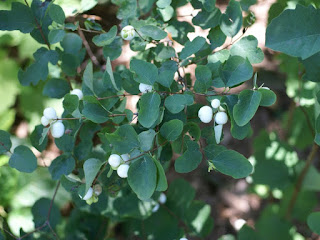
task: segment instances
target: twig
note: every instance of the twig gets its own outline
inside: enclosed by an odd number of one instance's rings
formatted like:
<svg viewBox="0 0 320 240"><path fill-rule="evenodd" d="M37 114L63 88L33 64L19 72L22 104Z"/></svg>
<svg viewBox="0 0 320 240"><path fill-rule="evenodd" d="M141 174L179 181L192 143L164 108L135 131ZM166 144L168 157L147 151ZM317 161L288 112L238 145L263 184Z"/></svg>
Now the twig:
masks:
<svg viewBox="0 0 320 240"><path fill-rule="evenodd" d="M60 186L60 181L58 181L57 186L56 186L54 194L51 200L47 216L47 220L48 222L50 217L53 204L54 201L57 193Z"/></svg>
<svg viewBox="0 0 320 240"><path fill-rule="evenodd" d="M78 28L78 31L79 35L81 38L88 54L93 63L100 68L102 68L102 67L93 53L88 42L85 37L81 29L82 28Z"/></svg>
<svg viewBox="0 0 320 240"><path fill-rule="evenodd" d="M314 143L311 151L308 156L307 160L304 167L301 172L295 185L294 191L291 197L286 213L286 218L289 219L291 218L292 212L294 208L295 204L302 187L303 182L311 164L319 148L319 146L315 143Z"/></svg>

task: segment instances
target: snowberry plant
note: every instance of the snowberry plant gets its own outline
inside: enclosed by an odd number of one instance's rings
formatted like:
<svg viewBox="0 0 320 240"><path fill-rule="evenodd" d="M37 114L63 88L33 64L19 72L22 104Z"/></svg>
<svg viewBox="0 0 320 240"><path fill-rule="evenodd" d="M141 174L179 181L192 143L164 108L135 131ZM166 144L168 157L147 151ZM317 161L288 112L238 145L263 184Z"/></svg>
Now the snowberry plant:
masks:
<svg viewBox="0 0 320 240"><path fill-rule="evenodd" d="M224 174L236 179L245 178L253 173L253 164L240 153L223 145L223 131L228 131L238 142L252 135L251 120L260 106L267 107L276 102L276 94L262 83L254 72L253 65L263 62L264 55L255 36L246 33L254 18L247 1L230 0L226 9L222 12L214 1L198 0L187 1L155 0L138 1L134 0L110 1L118 6L117 15L120 24L105 28L101 21L90 18L79 9L66 18L63 8L53 1L26 0L22 2L13 1L10 10L0 10L0 30L9 31L18 30L24 34L28 34L42 45L34 54L34 61L19 72L17 77L22 86L34 87L44 82L44 93L50 97L60 99L64 111L60 117L52 106L44 109L43 115L31 136L32 146L40 152L45 151L52 139L62 154L54 159L48 169L53 180L57 181L57 187L52 199L39 199L33 212L35 230L28 233L20 232L20 239L30 236L63 236L67 239L109 239L116 234L115 224L121 223L121 235L128 239L186 239L190 237L206 238L213 229L213 220L210 216L211 206L203 202L194 200L195 191L188 182L178 178L168 184L166 174L171 168L182 177L197 169L201 164L212 171L206 174ZM13 147L8 132L0 131L0 153L10 155L8 165L19 171L31 174L38 169L37 159L30 146L21 145ZM292 47L277 36L285 33L272 22L267 37L268 47L305 59L320 51L318 44L309 50L307 39L309 32L300 32L302 41L295 41L302 46ZM62 220L54 201L61 185L70 195L73 208L71 218ZM115 65L116 60L125 52L123 46L129 46L134 53L128 65ZM179 8L188 4L193 14L180 17ZM128 109L127 101L132 96L140 96L135 108ZM299 7L297 11L309 11L319 17L318 9ZM48 212L45 217L35 210L40 207ZM203 29L201 36L192 37L188 33L198 32ZM290 32L287 42L297 37ZM283 14L291 15L293 10L286 10ZM6 229L6 236L13 235ZM313 30L319 34L319 28ZM290 49L286 52L285 45Z"/></svg>

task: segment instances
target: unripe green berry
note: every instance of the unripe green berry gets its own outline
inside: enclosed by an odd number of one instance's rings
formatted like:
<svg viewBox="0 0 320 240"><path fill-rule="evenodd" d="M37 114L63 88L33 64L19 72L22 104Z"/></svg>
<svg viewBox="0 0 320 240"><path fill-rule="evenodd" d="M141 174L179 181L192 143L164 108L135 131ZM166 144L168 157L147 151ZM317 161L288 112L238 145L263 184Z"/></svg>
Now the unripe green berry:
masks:
<svg viewBox="0 0 320 240"><path fill-rule="evenodd" d="M133 26L129 25L125 26L121 31L121 36L124 40L128 40L128 41L132 40L135 36L135 30Z"/></svg>

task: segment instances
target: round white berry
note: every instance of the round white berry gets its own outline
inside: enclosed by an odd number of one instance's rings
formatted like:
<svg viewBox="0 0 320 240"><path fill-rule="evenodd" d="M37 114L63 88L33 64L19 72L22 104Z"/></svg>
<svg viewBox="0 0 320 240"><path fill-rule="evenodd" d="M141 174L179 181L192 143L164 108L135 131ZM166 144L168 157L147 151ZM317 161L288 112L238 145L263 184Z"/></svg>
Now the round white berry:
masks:
<svg viewBox="0 0 320 240"><path fill-rule="evenodd" d="M135 30L133 26L129 25L125 26L121 31L121 36L124 40L128 40L128 41L132 40L135 36Z"/></svg>
<svg viewBox="0 0 320 240"><path fill-rule="evenodd" d="M224 112L218 112L215 117L215 122L220 125L226 124L228 120L228 117L226 113Z"/></svg>
<svg viewBox="0 0 320 240"><path fill-rule="evenodd" d="M160 203L163 204L166 202L167 198L165 194L163 193L161 193L158 200L159 200Z"/></svg>
<svg viewBox="0 0 320 240"><path fill-rule="evenodd" d="M44 109L43 113L44 117L46 117L48 120L57 119L57 115L55 109L51 107Z"/></svg>
<svg viewBox="0 0 320 240"><path fill-rule="evenodd" d="M118 167L117 172L118 176L122 178L127 178L128 176L129 165L125 164L123 164Z"/></svg>
<svg viewBox="0 0 320 240"><path fill-rule="evenodd" d="M180 238L180 240L189 240L186 238Z"/></svg>
<svg viewBox="0 0 320 240"><path fill-rule="evenodd" d="M61 122L55 122L54 124L53 122L51 129L51 133L54 138L59 138L63 136L65 132L65 127L63 123Z"/></svg>
<svg viewBox="0 0 320 240"><path fill-rule="evenodd" d="M69 93L72 95L77 95L80 101L81 100L83 99L83 92L79 89L74 89Z"/></svg>
<svg viewBox="0 0 320 240"><path fill-rule="evenodd" d="M41 123L43 126L47 126L50 122L50 120L49 120L44 116L42 116L41 119Z"/></svg>
<svg viewBox="0 0 320 240"><path fill-rule="evenodd" d="M130 158L129 154L122 154L121 157L124 162L127 162Z"/></svg>
<svg viewBox="0 0 320 240"><path fill-rule="evenodd" d="M203 123L209 123L212 119L213 115L213 111L211 107L207 106L204 106L199 109L198 116Z"/></svg>
<svg viewBox="0 0 320 240"><path fill-rule="evenodd" d="M87 200L91 198L93 194L93 189L90 187L85 195L82 199L83 200Z"/></svg>
<svg viewBox="0 0 320 240"><path fill-rule="evenodd" d="M152 210L153 213L158 211L160 206L160 204L156 204Z"/></svg>
<svg viewBox="0 0 320 240"><path fill-rule="evenodd" d="M139 85L139 89L141 93L146 93L152 91L152 87L153 86L142 83L140 83Z"/></svg>
<svg viewBox="0 0 320 240"><path fill-rule="evenodd" d="M121 163L121 159L119 155L115 154L111 154L108 160L108 164L109 163L111 167L117 168L120 164Z"/></svg>
<svg viewBox="0 0 320 240"><path fill-rule="evenodd" d="M211 102L211 104L212 108L216 109L219 108L220 104L220 100L218 99L213 99Z"/></svg>

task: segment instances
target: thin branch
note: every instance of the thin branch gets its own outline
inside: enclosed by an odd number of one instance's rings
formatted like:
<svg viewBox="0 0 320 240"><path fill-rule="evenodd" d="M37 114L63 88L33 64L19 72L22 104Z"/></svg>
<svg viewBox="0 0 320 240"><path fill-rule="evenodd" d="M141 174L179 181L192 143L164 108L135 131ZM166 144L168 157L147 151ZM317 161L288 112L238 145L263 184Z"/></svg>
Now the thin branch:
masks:
<svg viewBox="0 0 320 240"><path fill-rule="evenodd" d="M51 214L52 206L53 208L53 203L54 201L60 186L60 181L58 181L57 186L56 186L54 194L51 200L47 216L47 220L48 222Z"/></svg>
<svg viewBox="0 0 320 240"><path fill-rule="evenodd" d="M308 114L304 108L304 107L300 105L301 106L299 106L305 116L307 123L309 130L310 128L311 133L313 136L314 138L315 134L315 129L313 127L312 123Z"/></svg>
<svg viewBox="0 0 320 240"><path fill-rule="evenodd" d="M314 143L311 151L308 156L307 160L304 167L301 172L295 185L294 191L291 197L286 213L286 218L289 219L291 218L292 212L293 210L298 197L299 193L301 190L303 182L311 164L319 148L319 146L315 143Z"/></svg>
<svg viewBox="0 0 320 240"><path fill-rule="evenodd" d="M78 28L78 31L79 35L81 38L88 54L93 63L100 68L102 68L102 67L93 53L88 42L85 37L81 29L82 28Z"/></svg>

